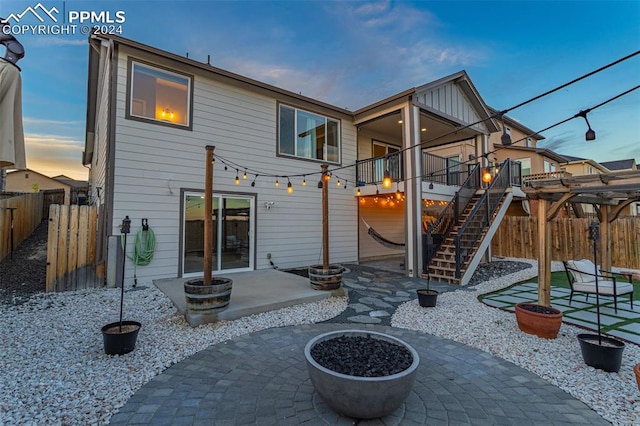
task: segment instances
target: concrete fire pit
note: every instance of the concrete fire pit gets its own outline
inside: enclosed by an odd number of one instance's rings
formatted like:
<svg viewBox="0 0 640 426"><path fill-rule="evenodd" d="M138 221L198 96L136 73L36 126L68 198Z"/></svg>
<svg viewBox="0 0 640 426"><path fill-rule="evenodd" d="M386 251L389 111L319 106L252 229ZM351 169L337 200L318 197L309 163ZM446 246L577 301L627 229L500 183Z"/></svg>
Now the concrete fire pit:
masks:
<svg viewBox="0 0 640 426"><path fill-rule="evenodd" d="M328 406L339 414L356 419L367 419L383 417L398 409L408 396L413 386L419 362L419 355L412 347L403 341L392 336L377 332L357 330L340 330L319 335L310 340L305 347L305 355L308 372L315 390ZM393 374L374 377L365 377L340 373L325 367L312 356L314 347L323 342L331 345L331 340L344 337L358 337L381 341L392 345L385 345L401 351L408 351L410 363L406 369ZM363 345L359 341L353 349L358 352ZM367 363L367 359L363 359L362 363Z"/></svg>

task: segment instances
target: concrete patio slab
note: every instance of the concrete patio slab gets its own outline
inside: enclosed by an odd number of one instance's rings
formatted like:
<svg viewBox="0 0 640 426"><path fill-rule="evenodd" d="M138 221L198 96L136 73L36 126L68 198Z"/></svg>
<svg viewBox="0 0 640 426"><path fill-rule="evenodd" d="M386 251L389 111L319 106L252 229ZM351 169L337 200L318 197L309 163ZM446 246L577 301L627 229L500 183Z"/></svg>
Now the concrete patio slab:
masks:
<svg viewBox="0 0 640 426"><path fill-rule="evenodd" d="M233 280L233 285L229 307L225 310L216 314L215 320L233 320L250 315L270 311L300 304L319 301L335 295L344 295L346 291L342 288L334 291L320 291L312 289L307 278L273 269L223 274L224 276ZM181 278L154 280L154 285L169 297L180 313L186 314L186 304L183 283L190 278Z"/></svg>

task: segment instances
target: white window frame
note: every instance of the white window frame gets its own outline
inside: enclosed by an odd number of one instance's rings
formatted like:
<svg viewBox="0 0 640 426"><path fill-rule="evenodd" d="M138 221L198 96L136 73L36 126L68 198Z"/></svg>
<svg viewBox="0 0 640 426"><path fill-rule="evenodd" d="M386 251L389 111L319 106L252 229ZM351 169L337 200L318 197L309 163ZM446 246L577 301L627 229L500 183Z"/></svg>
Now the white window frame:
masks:
<svg viewBox="0 0 640 426"><path fill-rule="evenodd" d="M191 130L192 126L193 106L193 83L194 79L192 75L185 74L177 72L152 64L141 61L136 59L130 58L128 68L128 94L126 114L126 118L157 124ZM133 109L134 104L138 102L146 103L146 100L134 99L134 79L136 67L145 68L152 70L158 73L167 75L167 77L173 77L182 80L186 80L186 86L187 96L185 108L185 123L168 121L144 115L134 114Z"/></svg>
<svg viewBox="0 0 640 426"><path fill-rule="evenodd" d="M341 164L342 141L341 134L341 120L312 111L285 104L278 104L277 117L278 122L277 147L277 154L281 156L333 164ZM323 147L323 158L321 159L314 157L307 157L298 154L298 150L297 135L299 134L298 129L298 113L299 111L324 118L325 129L328 129L328 122L334 122L337 126L337 151L338 149L337 161L328 160L328 145L327 140L328 132L325 130L325 141ZM281 145L281 134L282 130L281 125L281 112L282 108L287 108L294 111L294 139L293 143L294 153L282 152Z"/></svg>

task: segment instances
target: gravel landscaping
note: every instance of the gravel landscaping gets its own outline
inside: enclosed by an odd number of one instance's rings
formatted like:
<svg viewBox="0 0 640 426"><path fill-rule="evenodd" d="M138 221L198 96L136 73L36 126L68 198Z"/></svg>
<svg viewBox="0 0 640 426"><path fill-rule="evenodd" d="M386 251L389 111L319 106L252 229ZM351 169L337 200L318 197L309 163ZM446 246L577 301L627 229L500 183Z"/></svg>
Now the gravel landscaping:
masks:
<svg viewBox="0 0 640 426"><path fill-rule="evenodd" d="M0 424L107 424L112 415L143 385L170 366L210 345L267 328L325 321L338 315L346 309L348 299L341 297L246 317L238 320L191 328L165 295L152 285L141 285L125 293L125 318L143 323L136 350L122 357L104 355L100 327L118 319L119 289L96 289L62 293L44 294L44 267L46 256L41 247L46 235L46 222L34 235L15 251L13 261L5 259L0 263L0 339L3 343L0 352L0 383L4 384L0 397ZM538 275L535 261L508 259L486 268L486 279L469 288L440 294L436 308L420 308L416 299L401 305L392 317L393 326L441 336L493 354L531 371L585 403L614 425L640 424L640 398L632 368L640 359L640 346L626 344L620 373L606 373L584 365L576 337L583 329L563 324L557 339L549 340L527 335L518 330L513 314L486 306L477 300L479 295L497 290ZM560 270L561 265L554 263L553 270Z"/></svg>

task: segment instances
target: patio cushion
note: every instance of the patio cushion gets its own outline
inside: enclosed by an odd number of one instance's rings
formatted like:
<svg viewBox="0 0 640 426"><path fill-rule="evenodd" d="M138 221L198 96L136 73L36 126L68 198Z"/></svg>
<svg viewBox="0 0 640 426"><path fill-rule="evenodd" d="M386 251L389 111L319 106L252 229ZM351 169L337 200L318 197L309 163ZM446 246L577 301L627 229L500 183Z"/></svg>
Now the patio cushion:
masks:
<svg viewBox="0 0 640 426"><path fill-rule="evenodd" d="M574 291L587 292L592 293L596 293L595 281L589 283L579 282L574 283L573 287ZM602 281L598 280L598 289L600 294L610 295L614 294L613 290L614 282L612 281ZM632 284L628 283L620 282L616 282L616 294L621 295L633 292L633 288Z"/></svg>
<svg viewBox="0 0 640 426"><path fill-rule="evenodd" d="M569 260L567 262L569 267L576 270L570 271L574 277L577 283L588 283L595 282L595 275L594 277L595 269L594 265L591 261L585 260Z"/></svg>

